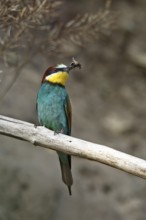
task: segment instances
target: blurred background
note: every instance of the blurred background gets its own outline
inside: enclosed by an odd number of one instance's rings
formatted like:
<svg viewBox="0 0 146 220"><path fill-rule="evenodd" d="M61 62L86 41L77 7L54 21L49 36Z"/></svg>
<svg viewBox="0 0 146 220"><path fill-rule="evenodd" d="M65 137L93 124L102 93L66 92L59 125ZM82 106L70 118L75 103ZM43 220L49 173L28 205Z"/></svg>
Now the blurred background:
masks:
<svg viewBox="0 0 146 220"><path fill-rule="evenodd" d="M146 133L146 48L145 40L146 36L145 22L146 18L146 0L115 0L111 1L95 0L90 1L86 0L73 0L61 2L57 1L1 0L0 7L0 92L0 114L31 122L37 124L36 99L42 75L46 68L51 65L57 63L69 64L73 56L82 64L82 69L72 71L67 87L72 102L73 114L73 121L72 136L96 143L105 145L141 158L146 159L146 151L145 147ZM72 189L73 196L69 197L67 187L62 183L60 169L57 154L53 151L35 147L28 143L0 135L0 220L47 220L88 219L117 220L146 220L145 214L146 192L146 181L139 178L99 163L73 157L72 162L72 170L74 181Z"/></svg>

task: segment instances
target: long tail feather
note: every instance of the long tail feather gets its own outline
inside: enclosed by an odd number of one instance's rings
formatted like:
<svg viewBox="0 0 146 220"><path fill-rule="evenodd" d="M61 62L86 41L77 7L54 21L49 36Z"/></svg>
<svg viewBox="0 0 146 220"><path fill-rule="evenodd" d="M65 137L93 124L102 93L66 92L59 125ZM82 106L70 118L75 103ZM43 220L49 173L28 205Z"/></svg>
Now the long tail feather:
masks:
<svg viewBox="0 0 146 220"><path fill-rule="evenodd" d="M69 194L70 195L72 195L71 186L68 186Z"/></svg>
<svg viewBox="0 0 146 220"><path fill-rule="evenodd" d="M66 155L62 155L65 156L66 156L66 157L68 161L68 163L65 162L67 161L64 162L61 157L60 153L58 154L61 168L62 178L63 182L68 186L69 194L70 195L72 195L71 190L71 185L73 184L73 180L71 170L71 161L70 156Z"/></svg>

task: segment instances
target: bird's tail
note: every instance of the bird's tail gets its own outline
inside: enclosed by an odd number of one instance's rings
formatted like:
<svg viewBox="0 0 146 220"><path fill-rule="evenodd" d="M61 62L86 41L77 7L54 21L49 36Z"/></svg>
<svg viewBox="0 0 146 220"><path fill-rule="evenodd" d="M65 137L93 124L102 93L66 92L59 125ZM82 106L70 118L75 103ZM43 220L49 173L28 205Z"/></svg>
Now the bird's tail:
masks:
<svg viewBox="0 0 146 220"><path fill-rule="evenodd" d="M67 185L69 191L69 195L72 195L71 188L72 183L73 185L73 180L71 170L71 156L65 154L60 152L58 152L59 159L61 168L62 178L63 182Z"/></svg>

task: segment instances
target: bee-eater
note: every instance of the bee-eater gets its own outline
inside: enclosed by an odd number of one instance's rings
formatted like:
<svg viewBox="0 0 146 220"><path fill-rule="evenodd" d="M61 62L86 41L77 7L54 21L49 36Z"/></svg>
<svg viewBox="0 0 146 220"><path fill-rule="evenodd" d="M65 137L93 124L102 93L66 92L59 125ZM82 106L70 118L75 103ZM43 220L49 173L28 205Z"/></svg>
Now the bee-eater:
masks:
<svg viewBox="0 0 146 220"><path fill-rule="evenodd" d="M74 58L73 61L69 66L63 65L65 64L60 64L49 67L45 72L42 79L41 83L41 87L38 93L37 100L37 106L38 118L40 125L42 125L49 129L53 130L55 135L55 133L62 133L67 135L71 135L71 120L72 116L70 100L65 87L66 82L69 76L69 74L70 70L76 67L82 68L81 67L81 66ZM69 194L71 195L71 185L73 184L73 180L71 170L71 156L59 151L60 152L57 152L59 158L61 169L63 182L67 185L69 190Z"/></svg>

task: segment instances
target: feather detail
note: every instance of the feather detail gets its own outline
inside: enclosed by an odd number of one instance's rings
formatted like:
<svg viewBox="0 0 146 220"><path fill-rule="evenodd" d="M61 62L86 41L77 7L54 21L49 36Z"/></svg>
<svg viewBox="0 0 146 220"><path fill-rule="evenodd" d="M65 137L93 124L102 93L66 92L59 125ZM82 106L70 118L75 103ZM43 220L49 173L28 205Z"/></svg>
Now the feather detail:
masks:
<svg viewBox="0 0 146 220"><path fill-rule="evenodd" d="M65 107L65 111L67 119L68 127L69 132L68 135L71 135L71 131L72 121L72 112L71 103L68 95L67 95L64 107Z"/></svg>
<svg viewBox="0 0 146 220"><path fill-rule="evenodd" d="M71 185L73 184L73 180L71 171L70 162L70 156L68 155L63 155L67 157L67 159L68 163L64 163L61 157L61 156L63 153L58 152L58 153L60 164L61 169L62 177L63 182L68 186L69 193L70 195L72 194L71 191Z"/></svg>
<svg viewBox="0 0 146 220"><path fill-rule="evenodd" d="M60 71L53 73L52 74L45 77L45 80L54 84L60 84L64 86L65 86L67 80L69 76L70 75L66 72Z"/></svg>

